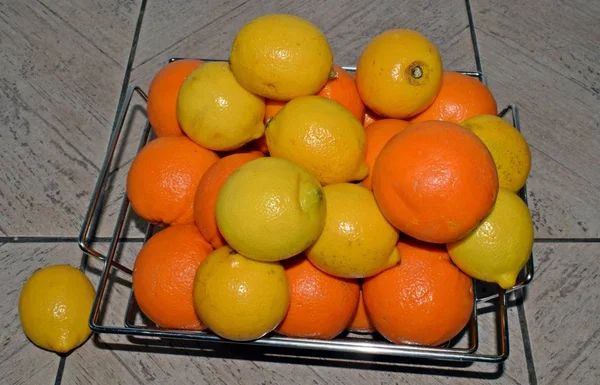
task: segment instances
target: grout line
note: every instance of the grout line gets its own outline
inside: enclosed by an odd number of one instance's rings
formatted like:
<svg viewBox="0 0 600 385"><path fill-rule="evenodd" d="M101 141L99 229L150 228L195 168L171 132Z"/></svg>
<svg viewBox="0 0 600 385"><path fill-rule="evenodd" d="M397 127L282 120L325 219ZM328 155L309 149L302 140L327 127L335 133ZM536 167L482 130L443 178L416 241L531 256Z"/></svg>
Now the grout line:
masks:
<svg viewBox="0 0 600 385"><path fill-rule="evenodd" d="M125 99L136 51L147 1L148 0L142 0L137 17L135 28L129 55L118 102L117 106L121 105ZM55 379L55 385L60 385L62 382L66 361L66 355L61 355ZM22 238L16 237L12 237L13 241L23 239L31 241L52 239L53 238L41 237L26 237ZM59 237L60 241L77 242L78 238L76 237ZM85 268L87 260L85 256L84 255L80 267L81 271ZM115 123L119 113L119 108L117 107L115 118ZM0 237L0 241L4 238L11 238L9 237Z"/></svg>
<svg viewBox="0 0 600 385"><path fill-rule="evenodd" d="M12 236L14 237L6 236L0 236L0 243L65 243L78 242L78 237L74 237L60 236L56 237L48 236ZM143 242L145 237L123 237L119 239L119 242ZM88 240L90 242L111 242L113 238L111 237L96 237Z"/></svg>
<svg viewBox="0 0 600 385"><path fill-rule="evenodd" d="M600 243L600 238L596 238L592 237L590 238L534 238L534 242L541 243Z"/></svg>
<svg viewBox="0 0 600 385"><path fill-rule="evenodd" d="M465 4L467 13L468 20L474 54L476 66L478 72L483 73L481 59L479 52L479 50L474 23L470 2L470 0L465 0Z"/></svg>
<svg viewBox="0 0 600 385"><path fill-rule="evenodd" d="M526 360L529 384L532 385L538 385L537 377L536 373L531 341L529 334L528 328L528 324L524 307L524 300L517 304L517 310L524 348L524 352ZM520 291L521 298L524 299L525 295L524 296L525 289Z"/></svg>

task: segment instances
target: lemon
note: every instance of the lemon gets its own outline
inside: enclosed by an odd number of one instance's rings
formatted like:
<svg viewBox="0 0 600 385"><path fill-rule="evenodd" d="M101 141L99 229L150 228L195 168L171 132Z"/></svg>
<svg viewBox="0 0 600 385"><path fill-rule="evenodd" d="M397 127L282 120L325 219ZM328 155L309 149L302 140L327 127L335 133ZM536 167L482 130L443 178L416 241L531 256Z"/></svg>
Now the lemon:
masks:
<svg viewBox="0 0 600 385"><path fill-rule="evenodd" d="M182 129L193 141L206 148L217 151L225 151L237 149L247 143L262 136L264 132L264 123L265 103L264 99L249 92L236 81L227 63L217 62L210 62L199 67L187 76L180 88L177 99L177 118Z"/></svg>
<svg viewBox="0 0 600 385"><path fill-rule="evenodd" d="M517 129L498 116L485 114L480 114L467 119L461 123L462 126L469 129L483 141L492 155L494 159L498 173L500 187L504 187L515 192L519 191L525 184L531 168L531 156L529 147L525 139Z"/></svg>
<svg viewBox="0 0 600 385"><path fill-rule="evenodd" d="M79 269L66 265L55 265L40 269L31 276L22 288L19 301L19 314L22 327L25 334L33 343L42 348L61 353L69 352L83 343L91 334L91 330L88 325L88 321L95 295L95 291L91 282Z"/></svg>
<svg viewBox="0 0 600 385"><path fill-rule="evenodd" d="M307 256L314 265L326 273L343 278L363 278L371 276L397 264L401 259L396 246L399 233L385 218L378 207L373 194L370 190L358 185L346 183L329 185L324 188L327 211L325 228L315 244L307 250Z"/></svg>
<svg viewBox="0 0 600 385"><path fill-rule="evenodd" d="M315 175L322 184L339 183L364 179L368 174L368 166L365 160L366 154L366 136L363 126L350 111L336 101L319 96L303 96L295 99L287 103L270 121L265 132L267 143L271 156L288 159L304 166Z"/></svg>
<svg viewBox="0 0 600 385"><path fill-rule="evenodd" d="M327 39L317 27L308 21L295 16L283 14L271 14L256 18L245 25L238 31L233 43L229 60L233 73L240 84L253 93L275 100L290 100L299 96L315 94L325 85L332 69L333 57Z"/></svg>
<svg viewBox="0 0 600 385"><path fill-rule="evenodd" d="M487 282L495 282L505 289L515 286L517 275L527 262L531 254L534 238L533 222L528 208L522 200L513 192L504 188L500 188L495 205L490 213L475 229L472 233L457 242L448 244L447 248L452 260L459 268L472 277Z"/></svg>
<svg viewBox="0 0 600 385"><path fill-rule="evenodd" d="M226 241L231 247L247 257L263 261L278 261L294 256L309 247L319 236L324 226L326 209L322 188L317 179L304 168L287 160L275 158L260 158L244 164L228 178L219 192L216 204L216 216L218 228Z"/></svg>
<svg viewBox="0 0 600 385"><path fill-rule="evenodd" d="M239 341L247 341L259 338L271 331L278 326L285 316L289 305L288 285L284 269L279 262L264 262L252 260L239 254L228 246L224 246L212 252L200 265L195 276L193 294L195 308L199 317L208 328L216 334L227 339Z"/></svg>
<svg viewBox="0 0 600 385"><path fill-rule="evenodd" d="M421 34L415 31L406 29L388 30L374 38L366 45L357 63L356 80L357 86L361 99L374 112L382 116L403 119L410 117L424 110L432 104L441 86L443 70L442 60L436 46Z"/></svg>

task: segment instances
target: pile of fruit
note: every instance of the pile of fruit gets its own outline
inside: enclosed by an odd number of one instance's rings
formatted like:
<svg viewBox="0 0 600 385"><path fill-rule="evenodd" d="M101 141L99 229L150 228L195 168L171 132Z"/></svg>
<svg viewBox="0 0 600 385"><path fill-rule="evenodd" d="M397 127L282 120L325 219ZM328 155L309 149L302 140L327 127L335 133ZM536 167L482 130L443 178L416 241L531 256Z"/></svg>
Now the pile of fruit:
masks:
<svg viewBox="0 0 600 385"><path fill-rule="evenodd" d="M530 255L533 242L533 224L527 207L516 193L524 186L531 166L528 144L516 129L497 116L497 106L490 89L473 77L445 70L436 46L420 33L410 30L391 30L378 35L365 46L353 75L335 64L327 39L314 24L292 15L264 15L244 25L234 38L228 63L183 59L166 64L154 77L148 93L147 115L157 138L148 143L134 159L127 178L127 193L136 215L165 227L143 245L133 268L133 291L140 309L152 322L165 329L208 330L228 340L250 341L272 332L291 337L331 339L345 331L377 333L394 343L436 346L451 340L466 326L473 310L473 278L511 288Z"/></svg>

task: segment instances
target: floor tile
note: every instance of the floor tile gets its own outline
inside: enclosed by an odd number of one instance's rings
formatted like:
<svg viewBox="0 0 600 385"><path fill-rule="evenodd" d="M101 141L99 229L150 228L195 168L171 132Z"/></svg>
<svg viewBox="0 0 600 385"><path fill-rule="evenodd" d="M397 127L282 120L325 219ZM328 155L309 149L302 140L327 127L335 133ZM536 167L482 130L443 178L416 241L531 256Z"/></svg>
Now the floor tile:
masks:
<svg viewBox="0 0 600 385"><path fill-rule="evenodd" d="M593 244L546 244L536 245L536 275L527 292L526 313L533 353L539 384L596 384L600 375L600 357L598 353L600 346L600 243Z"/></svg>
<svg viewBox="0 0 600 385"><path fill-rule="evenodd" d="M3 64L0 80L0 104L6 106L0 114L3 124L0 161L4 171L0 176L0 199L7 204L0 226L0 234L12 236L72 236L77 234L101 163L113 120L127 57L112 58L95 43L93 39L65 22L60 12L29 0L5 3L2 7L0 29L0 59ZM117 42L128 49L133 29L121 29L123 40L116 40L107 44L117 55ZM135 12L128 16L133 20L138 16ZM108 10L111 6L106 2L102 2Z"/></svg>
<svg viewBox="0 0 600 385"><path fill-rule="evenodd" d="M580 1L576 7L566 3L540 9L522 3L509 5L503 2L478 0L472 2L483 68L488 78L489 84L500 105L515 103L520 107L522 130L532 149L534 158L530 189L531 196L549 198L537 204L544 207L534 213L539 237L598 237L600 233L599 191L600 161L598 126L600 119L598 85L600 81L600 73L588 64L600 61L597 50L598 32L592 25L593 5L589 5L587 12Z"/></svg>

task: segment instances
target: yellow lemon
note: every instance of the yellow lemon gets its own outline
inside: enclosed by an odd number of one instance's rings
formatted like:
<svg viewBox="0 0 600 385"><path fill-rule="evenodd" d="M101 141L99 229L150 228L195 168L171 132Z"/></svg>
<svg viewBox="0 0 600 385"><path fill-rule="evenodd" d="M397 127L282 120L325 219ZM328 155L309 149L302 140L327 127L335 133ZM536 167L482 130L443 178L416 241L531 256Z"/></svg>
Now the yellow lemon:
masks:
<svg viewBox="0 0 600 385"><path fill-rule="evenodd" d="M270 121L265 132L267 143L271 156L290 160L302 165L315 175L322 184L340 183L364 179L368 173L368 166L365 160L366 154L366 135L363 126L350 111L336 101L319 96L303 96L295 99L287 103Z"/></svg>
<svg viewBox="0 0 600 385"><path fill-rule="evenodd" d="M399 233L385 218L378 207L373 194L370 190L358 185L346 183L324 186L327 210L325 227L320 237L307 251L307 256L312 263L320 269L329 274L344 278L363 278L372 276L400 262L400 256L396 245Z"/></svg>
<svg viewBox="0 0 600 385"><path fill-rule="evenodd" d="M177 99L177 118L182 129L193 141L206 148L217 151L225 151L237 149L247 143L262 136L264 132L263 120L265 111L265 103L264 99L249 92L236 81L227 63L217 62L210 62L199 67L187 76L180 88Z"/></svg>
<svg viewBox="0 0 600 385"><path fill-rule="evenodd" d="M212 252L200 265L195 276L193 294L195 308L199 317L208 328L216 334L227 339L239 341L246 341L258 339L274 329L284 318L289 305L288 285L284 269L279 262L265 262L257 261L247 258L228 247L224 246Z"/></svg>
<svg viewBox="0 0 600 385"><path fill-rule="evenodd" d="M69 352L83 343L91 334L91 330L88 325L88 321L95 295L95 291L91 282L79 269L66 265L55 265L40 269L31 276L22 288L19 301L19 314L22 327L25 334L33 343L42 348L61 353Z"/></svg>
<svg viewBox="0 0 600 385"><path fill-rule="evenodd" d="M457 242L448 244L447 248L452 260L459 268L472 277L487 282L496 282L503 288L508 289L514 286L518 274L530 257L534 239L534 232L532 219L528 207L516 194L504 188L500 188L495 205L490 213L475 229L472 233Z"/></svg>
<svg viewBox="0 0 600 385"><path fill-rule="evenodd" d="M364 49L357 64L356 79L357 87L362 100L370 109L382 116L403 119L408 118L426 109L434 100L441 86L443 71L442 60L436 47L425 37L416 31L404 29L396 29L387 31L373 38Z"/></svg>
<svg viewBox="0 0 600 385"><path fill-rule="evenodd" d="M234 40L229 60L233 73L240 84L253 93L270 99L281 100L289 100L299 96L315 94L325 85L332 69L333 57L327 39L315 25L299 17L283 14L271 14L256 18L245 25L239 30Z"/></svg>
<svg viewBox="0 0 600 385"><path fill-rule="evenodd" d="M525 139L517 129L498 116L485 114L480 114L467 119L460 124L467 128L475 134L484 142L494 159L498 173L500 187L503 187L515 192L519 191L525 184L531 168L531 156L529 147Z"/></svg>
<svg viewBox="0 0 600 385"><path fill-rule="evenodd" d="M269 157L253 160L240 167L229 177L219 191L216 204L216 216L218 228L226 241L233 249L250 258L263 261L278 261L294 256L309 247L319 236L324 226L326 209L322 188L317 179L304 168L287 160Z"/></svg>

